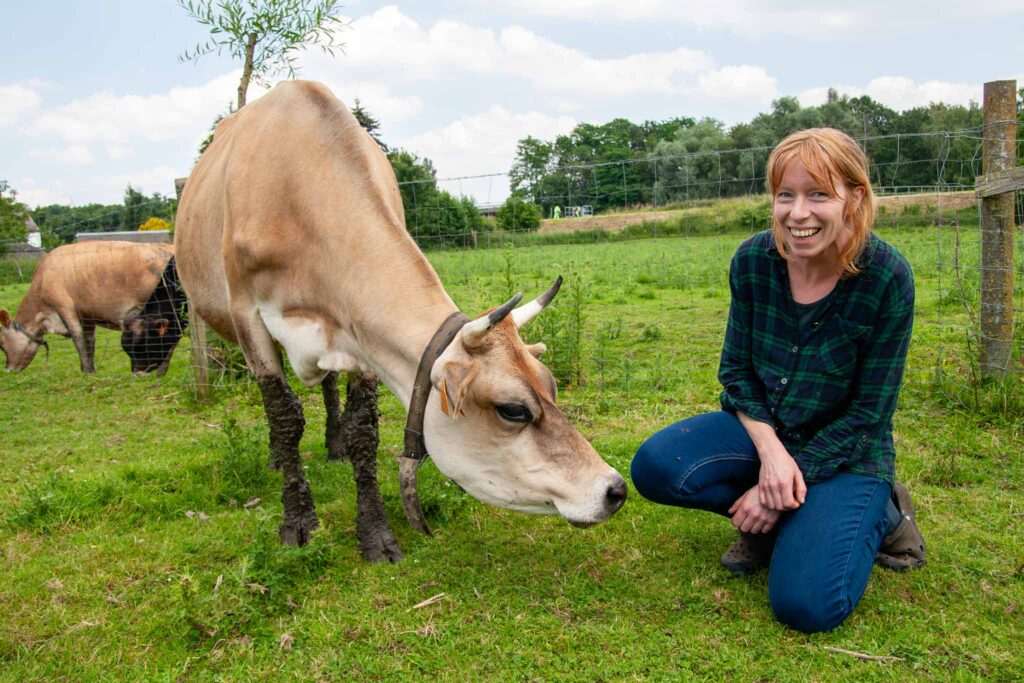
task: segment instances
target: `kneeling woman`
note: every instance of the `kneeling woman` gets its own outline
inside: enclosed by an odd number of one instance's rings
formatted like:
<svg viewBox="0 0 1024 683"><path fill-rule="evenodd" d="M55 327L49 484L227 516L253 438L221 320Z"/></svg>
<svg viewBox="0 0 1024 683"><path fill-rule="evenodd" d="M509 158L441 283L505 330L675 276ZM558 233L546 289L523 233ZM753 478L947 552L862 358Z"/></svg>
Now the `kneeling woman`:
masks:
<svg viewBox="0 0 1024 683"><path fill-rule="evenodd" d="M658 503L705 510L729 517L741 536L722 558L722 565L736 573L750 573L770 564L769 599L778 620L803 632L829 631L843 622L863 596L874 561L896 571L924 565L925 551L907 489L894 481L892 422L911 333L914 308L914 285L910 266L896 250L871 232L876 207L863 152L848 135L833 129L812 129L789 135L771 154L766 172L773 199L773 229L752 237L738 248L730 268L731 305L719 372L722 411L696 416L661 430L643 444L632 462L632 477L639 494Z"/></svg>

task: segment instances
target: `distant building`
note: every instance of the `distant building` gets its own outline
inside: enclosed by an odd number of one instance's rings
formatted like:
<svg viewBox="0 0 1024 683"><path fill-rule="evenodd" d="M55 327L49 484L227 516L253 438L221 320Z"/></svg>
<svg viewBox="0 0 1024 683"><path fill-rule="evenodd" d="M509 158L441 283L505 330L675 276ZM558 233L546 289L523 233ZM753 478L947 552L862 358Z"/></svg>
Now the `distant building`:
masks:
<svg viewBox="0 0 1024 683"><path fill-rule="evenodd" d="M30 246L41 249L41 234L39 229L33 219L29 216L26 222L26 228L27 234L26 243Z"/></svg>
<svg viewBox="0 0 1024 683"><path fill-rule="evenodd" d="M166 230L149 230L147 231L128 231L94 232L76 233L76 242L80 242L97 240L108 241L126 241L140 243L171 243L170 231Z"/></svg>

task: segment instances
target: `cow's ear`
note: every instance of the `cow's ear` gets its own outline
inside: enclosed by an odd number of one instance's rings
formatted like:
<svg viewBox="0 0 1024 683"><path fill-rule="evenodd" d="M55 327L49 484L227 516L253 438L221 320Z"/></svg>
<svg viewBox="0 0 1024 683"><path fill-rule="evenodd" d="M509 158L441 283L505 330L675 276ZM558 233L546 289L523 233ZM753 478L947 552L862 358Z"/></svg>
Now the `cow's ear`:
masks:
<svg viewBox="0 0 1024 683"><path fill-rule="evenodd" d="M7 327L11 325L12 321L11 317L9 313L6 309L0 309L0 327Z"/></svg>
<svg viewBox="0 0 1024 683"><path fill-rule="evenodd" d="M539 359L541 356L547 349L546 345L542 342L538 342L538 343L526 345L527 351L534 357Z"/></svg>
<svg viewBox="0 0 1024 683"><path fill-rule="evenodd" d="M152 322L151 326L156 330L158 336L164 336L167 332L169 328L169 321L165 318L161 318Z"/></svg>
<svg viewBox="0 0 1024 683"><path fill-rule="evenodd" d="M453 418L464 414L463 405L469 387L479 370L479 364L474 361L453 360L448 362L444 365L438 388L440 393L441 407L443 412Z"/></svg>

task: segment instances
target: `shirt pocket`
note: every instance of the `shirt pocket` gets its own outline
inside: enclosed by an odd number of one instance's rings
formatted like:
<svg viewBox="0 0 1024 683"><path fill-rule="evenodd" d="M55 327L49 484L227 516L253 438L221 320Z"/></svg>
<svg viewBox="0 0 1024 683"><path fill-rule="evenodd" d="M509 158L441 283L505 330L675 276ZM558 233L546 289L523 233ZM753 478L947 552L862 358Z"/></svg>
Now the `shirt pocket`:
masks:
<svg viewBox="0 0 1024 683"><path fill-rule="evenodd" d="M810 368L817 376L814 381L817 386L817 400L822 407L833 407L842 404L853 389L862 347L870 335L871 327L850 323L840 318L832 318L821 332L823 341L813 356Z"/></svg>

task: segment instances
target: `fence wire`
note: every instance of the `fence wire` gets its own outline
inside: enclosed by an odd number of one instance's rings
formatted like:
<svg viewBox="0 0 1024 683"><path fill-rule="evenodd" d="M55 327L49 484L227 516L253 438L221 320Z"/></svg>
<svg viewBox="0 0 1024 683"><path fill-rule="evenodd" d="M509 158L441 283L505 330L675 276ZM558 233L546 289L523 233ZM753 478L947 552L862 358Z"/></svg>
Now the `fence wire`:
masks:
<svg viewBox="0 0 1024 683"><path fill-rule="evenodd" d="M765 167L770 146L735 150L698 150L688 154L553 168L525 185L528 199L544 212L539 228L520 227L514 218L505 226L490 216L472 226L465 218L465 209L442 200L439 191L494 207L503 199L510 182L508 173L479 174L402 184L410 235L440 265L441 276L463 295L457 298L469 315L494 305L514 289L545 286L559 273L538 264L570 257L544 256L559 245L610 245L631 240L668 239L656 263L628 265L590 276L571 265L583 280L629 280L643 297L645 284L673 287L692 299L720 296L727 305L727 261L742 238L770 227L771 202L765 191ZM916 333L932 340L939 350L938 366L947 363L963 375L984 340L978 322L982 273L979 202L974 193L974 180L981 172L982 131L972 130L862 138L879 206L876 229L906 251L918 282ZM82 255L81 261L64 263L74 282L91 282L110 295L109 310L114 311L114 293L134 301L131 311L110 314L113 333L100 332L95 341L97 365L111 364L130 370L136 366L127 345L133 330L143 329L157 347L147 353L159 355L167 349L166 328L174 328L166 309L147 307L155 292L152 277L143 285L107 272ZM561 339L547 362L563 367L558 377L569 384L604 383L613 369L627 384L639 381L628 354L610 354L605 341L616 336L615 324L598 314L576 316L594 322L571 331L571 317L563 313L543 330ZM19 244L0 243L0 306L18 321L17 313L39 305L30 284L39 269L40 254ZM1009 372L1020 372L1024 353L1024 238L1019 227L1024 200L1020 191L1015 194L1013 321ZM241 352L210 333L204 352L210 363L207 381L215 386L248 380ZM691 358L678 352L679 340L648 330L637 332L661 348L655 366L716 365L717 358ZM697 319L680 323L686 334L715 337L725 328L722 319ZM73 341L48 334L54 356L77 357L79 349ZM688 258L686 239L710 241L712 257ZM175 354L176 364L191 364L188 348L195 343L189 327ZM603 305L583 288L576 293L576 307L595 311ZM658 387L663 380L665 367L648 369L647 380ZM563 293L553 308L570 309L572 300ZM590 207L595 215L578 215L575 207ZM182 372L179 381L191 382L191 372ZM147 270L163 272L161 263ZM180 328L189 326L183 313Z"/></svg>

